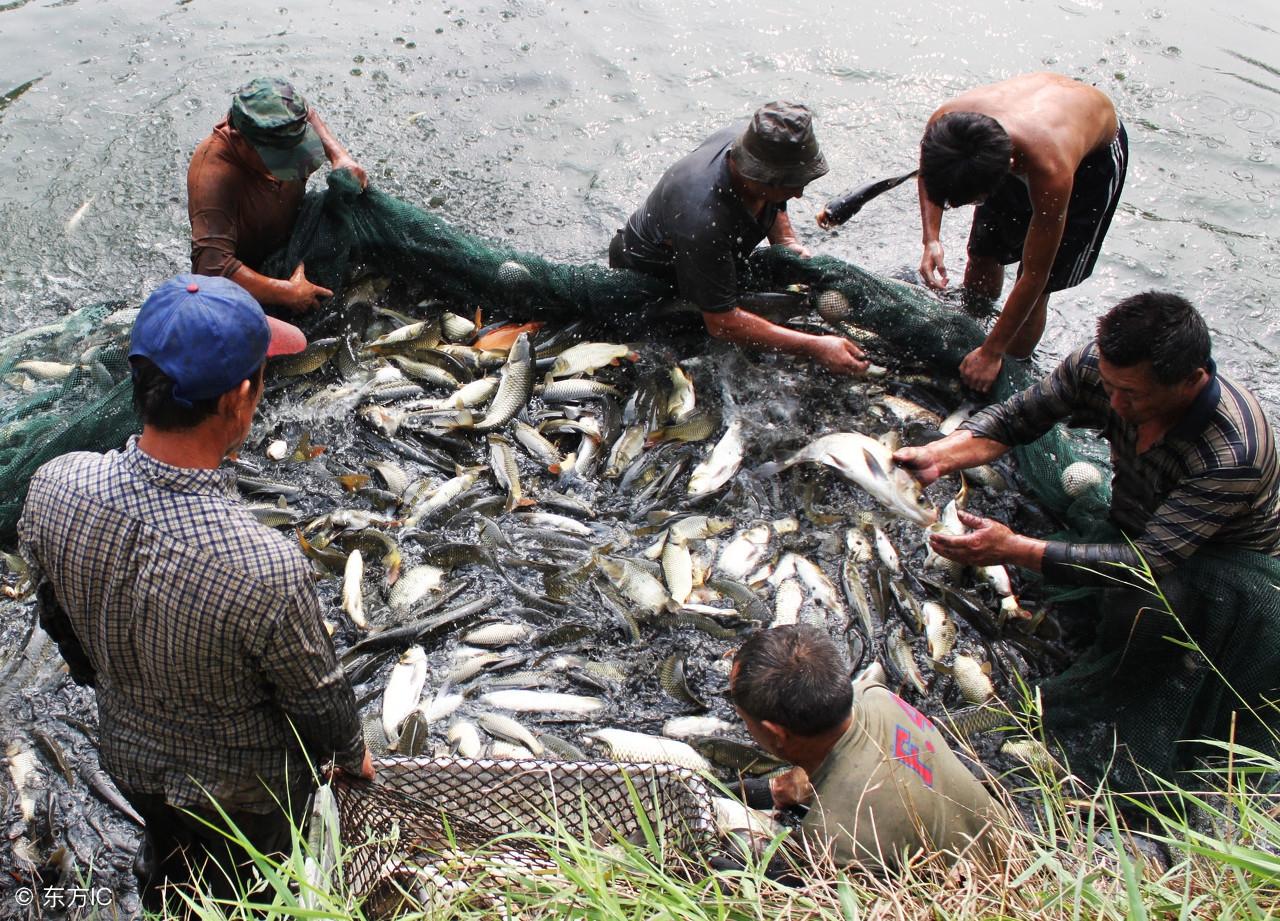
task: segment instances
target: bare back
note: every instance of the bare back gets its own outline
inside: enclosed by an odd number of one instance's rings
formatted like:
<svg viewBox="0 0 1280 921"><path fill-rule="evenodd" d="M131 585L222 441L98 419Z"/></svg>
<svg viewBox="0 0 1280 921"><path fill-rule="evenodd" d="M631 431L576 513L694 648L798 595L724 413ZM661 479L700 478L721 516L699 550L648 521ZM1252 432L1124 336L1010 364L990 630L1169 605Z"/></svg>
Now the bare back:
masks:
<svg viewBox="0 0 1280 921"><path fill-rule="evenodd" d="M1017 76L1004 81L971 89L944 104L932 115L931 122L952 112L976 112L995 118L1007 132L1013 144L1013 172L1027 177L1033 187L1043 182L1053 183L1071 177L1082 160L1092 152L1111 143L1118 129L1118 121L1113 104L1106 95L1094 87L1059 74L1043 72Z"/></svg>

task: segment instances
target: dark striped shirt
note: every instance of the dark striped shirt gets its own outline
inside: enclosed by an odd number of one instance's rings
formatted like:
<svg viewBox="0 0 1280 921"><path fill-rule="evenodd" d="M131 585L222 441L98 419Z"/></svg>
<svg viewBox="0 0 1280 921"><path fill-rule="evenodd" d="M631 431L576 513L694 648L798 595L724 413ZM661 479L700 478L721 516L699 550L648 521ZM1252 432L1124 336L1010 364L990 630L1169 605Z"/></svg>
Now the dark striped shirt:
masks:
<svg viewBox="0 0 1280 921"><path fill-rule="evenodd" d="M311 756L357 771L365 752L352 693L324 627L309 567L296 546L254 520L234 493L234 474L226 471L172 467L140 451L134 438L123 452L67 454L46 464L33 476L19 529L22 550L35 568L35 576L48 582L95 671L103 765L125 792L165 796L170 805L209 807L202 786L230 811L266 812L272 808L272 791L280 797L304 784L310 769L297 738Z"/></svg>
<svg viewBox="0 0 1280 921"><path fill-rule="evenodd" d="M1138 429L1116 415L1100 380L1095 342L1071 354L1047 378L1002 403L985 409L962 426L978 435L1010 446L1031 443L1058 422L1099 431L1110 443L1113 469L1111 520L1130 539L1157 575L1168 573L1205 543L1214 542L1280 557L1280 478L1273 432L1255 397L1210 366L1211 378L1180 422L1142 455L1137 452ZM1046 577L1051 563L1105 562L1138 562L1128 543L1051 545L1046 554ZM1075 582L1094 581L1069 565L1055 565L1053 575Z"/></svg>

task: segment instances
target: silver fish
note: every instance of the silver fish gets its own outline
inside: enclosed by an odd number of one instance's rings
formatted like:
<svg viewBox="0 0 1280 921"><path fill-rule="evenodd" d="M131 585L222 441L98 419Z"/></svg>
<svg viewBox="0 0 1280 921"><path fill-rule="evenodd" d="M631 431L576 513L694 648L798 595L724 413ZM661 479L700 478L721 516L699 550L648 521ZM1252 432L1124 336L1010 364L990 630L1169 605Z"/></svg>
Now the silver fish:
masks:
<svg viewBox="0 0 1280 921"><path fill-rule="evenodd" d="M726 432L717 443L706 460L696 466L690 476L687 491L690 497L697 498L712 494L724 486L739 471L744 455L745 447L742 437L742 423L740 419L734 419L730 423Z"/></svg>
<svg viewBox="0 0 1280 921"><path fill-rule="evenodd" d="M733 731L734 727L724 720L713 716L684 716L668 719L663 725L662 734L668 738L680 740L701 737L726 734Z"/></svg>
<svg viewBox="0 0 1280 921"><path fill-rule="evenodd" d="M359 549L355 549L349 555L345 565L342 592L342 607L357 628L363 630L368 629L368 623L365 617L362 590L362 584L364 572L363 558Z"/></svg>
<svg viewBox="0 0 1280 921"><path fill-rule="evenodd" d="M957 634L957 628L945 609L939 603L928 601L922 605L926 634L930 657L935 660L941 660L949 654L954 646Z"/></svg>
<svg viewBox="0 0 1280 921"><path fill-rule="evenodd" d="M382 726L388 740L398 738L401 723L418 705L427 676L427 661L424 649L416 645L408 648L393 668L384 692L382 711Z"/></svg>
<svg viewBox="0 0 1280 921"><path fill-rule="evenodd" d="M638 360L639 356L625 345L595 342L583 342L572 346L559 354L551 369L549 377L554 379L584 373L592 373L596 370L607 365L616 364L623 358L633 361Z"/></svg>
<svg viewBox="0 0 1280 921"><path fill-rule="evenodd" d="M500 690L486 693L481 696L480 702L491 707L519 712L532 712L586 714L594 713L604 708L605 700L588 696L542 691L516 690Z"/></svg>
<svg viewBox="0 0 1280 921"><path fill-rule="evenodd" d="M429 593L440 589L445 572L437 567L424 564L411 568L397 580L388 597L388 606L398 615L403 615Z"/></svg>
<svg viewBox="0 0 1280 921"><path fill-rule="evenodd" d="M665 417L671 423L679 423L691 417L696 409L696 398L692 380L682 368L675 366L670 373L672 389L665 403Z"/></svg>
<svg viewBox="0 0 1280 921"><path fill-rule="evenodd" d="M694 586L692 557L686 543L668 537L662 553L662 571L672 600L678 604L685 604Z"/></svg>
<svg viewBox="0 0 1280 921"><path fill-rule="evenodd" d="M461 757L468 758L476 758L480 756L483 746L478 728L474 724L464 720L458 720L451 724L448 730L447 739Z"/></svg>
<svg viewBox="0 0 1280 921"><path fill-rule="evenodd" d="M710 772L710 765L705 758L689 745L679 741L616 728L604 728L587 733L586 737L605 749L612 760L634 763L668 763L701 772Z"/></svg>
<svg viewBox="0 0 1280 921"><path fill-rule="evenodd" d="M890 632L886 644L886 651L901 674L919 693L923 695L928 693L927 685L914 659L911 643L905 634L903 627L899 624Z"/></svg>
<svg viewBox="0 0 1280 921"><path fill-rule="evenodd" d="M666 608L672 602L664 585L633 561L600 556L598 558L600 568L614 585L628 598L645 609L656 613Z"/></svg>
<svg viewBox="0 0 1280 921"><path fill-rule="evenodd" d="M533 634L533 629L525 624L515 623L493 623L475 629L469 632L462 637L463 642L477 646L492 647L506 646L521 642L529 638Z"/></svg>
<svg viewBox="0 0 1280 921"><path fill-rule="evenodd" d="M491 735L525 747L535 756L543 754L544 747L525 726L508 716L496 713L483 713L477 717L477 721L484 730Z"/></svg>
<svg viewBox="0 0 1280 921"><path fill-rule="evenodd" d="M500 435L491 432L488 436L489 449L488 454L489 467L498 483L508 495L504 510L510 511L523 501L523 492L513 447L509 441Z"/></svg>
<svg viewBox="0 0 1280 921"><path fill-rule="evenodd" d="M798 463L811 462L830 466L847 479L862 488L889 510L925 528L937 518L936 509L922 504L921 486L907 471L894 465L891 452L877 440L858 433L840 432L820 437L782 462L763 465L756 470L758 475L773 475Z"/></svg>
<svg viewBox="0 0 1280 921"><path fill-rule="evenodd" d="M482 432L498 428L510 422L528 403L533 391L535 370L534 365L534 352L527 333L522 332L512 346L501 372L497 392L484 417L474 428Z"/></svg>

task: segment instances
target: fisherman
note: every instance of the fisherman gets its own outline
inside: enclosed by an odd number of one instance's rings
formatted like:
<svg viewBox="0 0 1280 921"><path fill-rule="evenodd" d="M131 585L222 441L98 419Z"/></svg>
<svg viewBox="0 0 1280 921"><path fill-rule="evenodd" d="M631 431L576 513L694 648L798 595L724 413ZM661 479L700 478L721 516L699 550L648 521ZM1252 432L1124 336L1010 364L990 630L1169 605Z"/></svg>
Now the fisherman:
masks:
<svg viewBox="0 0 1280 921"><path fill-rule="evenodd" d="M749 254L763 238L808 258L809 252L796 238L785 203L802 196L805 186L829 170L815 137L809 109L791 102L771 102L758 109L750 120L721 129L666 171L643 205L616 234L609 248L609 266L635 270L670 282L681 297L698 307L710 335L737 343L808 356L838 375L861 373L869 366L859 347L844 337L812 335L780 326L743 308L738 276Z"/></svg>
<svg viewBox="0 0 1280 921"><path fill-rule="evenodd" d="M348 169L365 188L368 176L333 135L317 113L291 84L279 78L258 77L235 91L228 114L196 148L187 176L189 218L192 226L192 271L197 274L227 276L247 290L260 304L293 313L308 312L332 292L307 280L302 262L285 281L260 274L266 258L288 243L301 206L308 177L327 159L333 170Z"/></svg>
<svg viewBox="0 0 1280 921"><path fill-rule="evenodd" d="M812 852L830 853L838 865L857 864L871 870L894 869L919 850L942 853L949 862L962 857L989 860L997 851L994 840L1003 812L984 787L963 766L933 722L879 683L861 685L855 701L849 667L828 634L810 625L786 625L755 633L738 649L730 674L730 697L753 739L768 752L797 766L769 780L774 808L809 805L799 831Z"/></svg>
<svg viewBox="0 0 1280 921"><path fill-rule="evenodd" d="M928 286L941 290L948 282L940 234L943 210L977 202L969 238L964 287L984 297L999 298L1004 282L1004 265L1019 262L1018 277L987 339L963 359L960 370L964 382L980 392L989 391L1007 354L1018 359L1029 356L1044 332L1049 294L1080 284L1091 274L1123 187L1128 159L1127 135L1108 96L1091 86L1054 73L1035 73L972 89L943 104L930 118L921 145L918 185L923 237L920 273Z"/></svg>
<svg viewBox="0 0 1280 921"><path fill-rule="evenodd" d="M222 809L259 853L287 853L313 786L312 764L331 760L342 772L373 778L352 692L324 627L310 569L297 547L253 518L238 500L231 474L217 468L246 439L261 395L265 358L300 351L306 342L297 328L270 318L244 289L226 278L182 274L161 284L140 308L130 343L134 404L144 428L122 451L69 453L45 464L33 476L19 528L21 549L32 567L41 625L57 641L74 681L97 688L102 764L147 825L135 868L145 908L161 910L165 884L182 885L202 869L210 892L234 897L229 877L245 870L247 854L222 834Z"/></svg>
<svg viewBox="0 0 1280 921"><path fill-rule="evenodd" d="M1077 350L1038 384L969 418L957 431L927 446L900 449L893 457L926 485L949 473L990 462L1016 446L1033 442L1059 421L1098 430L1110 444L1114 475L1109 519L1128 538L1107 543L1048 541L1017 534L1001 523L961 512L961 521L971 530L965 535L934 534L930 540L935 552L966 565L1014 564L1042 573L1049 582L1106 585L1118 575L1116 564L1135 567L1144 559L1157 577L1166 577L1198 549L1212 542L1280 557L1280 477L1273 432L1254 395L1215 369L1205 320L1187 300L1175 294L1151 291L1123 299L1097 322L1097 338Z"/></svg>

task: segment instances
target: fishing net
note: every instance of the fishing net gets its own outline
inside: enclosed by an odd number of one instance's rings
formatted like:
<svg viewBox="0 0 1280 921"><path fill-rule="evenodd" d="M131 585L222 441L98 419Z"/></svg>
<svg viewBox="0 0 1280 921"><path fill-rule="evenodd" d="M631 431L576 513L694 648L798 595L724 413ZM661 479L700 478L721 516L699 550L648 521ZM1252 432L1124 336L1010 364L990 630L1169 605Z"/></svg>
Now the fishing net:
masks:
<svg viewBox="0 0 1280 921"><path fill-rule="evenodd" d="M589 319L633 333L678 320L679 306L667 284L637 273L591 265L559 264L458 231L435 215L373 189L362 192L349 173L330 173L328 190L308 196L289 246L266 265L266 273L285 278L301 260L309 278L336 291L329 307L306 320L311 333L334 331L357 306L347 298L354 276L375 272L397 280L464 315L479 307L487 317ZM130 408L124 352L129 314L98 304L53 325L18 334L0 345L0 368L7 387L0 405L0 539L10 540L29 477L44 460L73 449L103 450L119 446L137 425ZM743 278L748 291L804 291L822 319L862 341L883 360L954 378L961 359L984 339L982 325L955 305L941 301L922 288L877 276L829 256L805 260L779 246L754 252ZM1181 593L1177 611L1186 623L1207 629L1205 654L1229 680L1251 687L1256 676L1244 658L1250 655L1267 662L1280 660L1275 564L1246 553L1221 557L1204 556L1185 569L1197 590ZM1064 536L1094 541L1106 534L1110 476L1105 447L1093 436L1081 438L1059 425L1035 443L1015 450L1023 486L1062 523ZM1129 742L1137 751L1174 753L1176 739L1219 734L1234 697L1207 678L1188 686L1190 706L1172 705L1165 717L1136 709L1136 700L1111 701L1115 713L1136 713ZM1031 364L1007 360L993 395L1001 399L1035 382ZM39 381L19 368L22 360L39 358L74 365L61 381ZM1066 723L1092 715L1078 695L1061 694L1055 705ZM1096 468L1094 482L1068 488L1063 472L1080 461ZM1107 620L1110 601L1090 599L1094 620ZM1093 773L1107 771L1095 748ZM1251 639L1243 646L1222 639L1239 635ZM1148 758L1147 763L1167 767L1171 761Z"/></svg>
<svg viewBox="0 0 1280 921"><path fill-rule="evenodd" d="M557 860L532 836L566 834L606 853L635 845L673 871L710 852L715 843L715 819L705 781L689 770L668 765L522 760L475 760L452 758L389 758L375 761L376 783L346 781L335 784L346 883L351 894L382 912L396 908L406 892L417 902L427 904L465 890L501 889L502 878L525 879L555 875Z"/></svg>

